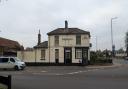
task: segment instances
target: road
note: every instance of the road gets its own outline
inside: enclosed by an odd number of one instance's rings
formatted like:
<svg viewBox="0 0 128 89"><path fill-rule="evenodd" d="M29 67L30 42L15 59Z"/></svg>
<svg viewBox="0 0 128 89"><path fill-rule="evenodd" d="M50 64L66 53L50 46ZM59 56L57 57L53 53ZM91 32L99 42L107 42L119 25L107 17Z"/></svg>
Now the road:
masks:
<svg viewBox="0 0 128 89"><path fill-rule="evenodd" d="M128 89L128 62L126 61L119 60L115 60L116 65L114 66L90 66L86 67L70 66L63 66L55 67L57 66L41 67L29 67L25 69L27 70L21 71L12 71L14 70L0 71L1 76L2 75L6 75L11 74L12 76L12 89ZM117 64L121 64L122 65L117 65Z"/></svg>

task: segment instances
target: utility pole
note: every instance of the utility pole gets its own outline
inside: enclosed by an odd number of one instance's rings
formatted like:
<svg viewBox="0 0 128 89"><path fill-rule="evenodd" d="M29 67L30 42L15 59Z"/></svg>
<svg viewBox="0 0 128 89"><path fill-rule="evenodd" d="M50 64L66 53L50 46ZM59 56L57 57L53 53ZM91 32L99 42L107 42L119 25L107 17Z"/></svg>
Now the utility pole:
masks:
<svg viewBox="0 0 128 89"><path fill-rule="evenodd" d="M111 18L111 39L112 51L112 57L116 56L115 55L115 46L113 42L113 20L117 19L117 17L113 17L115 18Z"/></svg>
<svg viewBox="0 0 128 89"><path fill-rule="evenodd" d="M96 38L96 52L98 48L97 47L97 35Z"/></svg>

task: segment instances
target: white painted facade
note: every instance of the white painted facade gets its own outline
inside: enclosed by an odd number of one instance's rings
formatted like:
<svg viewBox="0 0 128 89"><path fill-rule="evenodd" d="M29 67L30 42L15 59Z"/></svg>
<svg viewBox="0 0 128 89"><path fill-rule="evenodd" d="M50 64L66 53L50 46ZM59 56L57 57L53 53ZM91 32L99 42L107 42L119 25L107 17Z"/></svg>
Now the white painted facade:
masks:
<svg viewBox="0 0 128 89"><path fill-rule="evenodd" d="M89 35L81 35L81 45L76 45L76 35L59 35L59 46L55 46L55 42L54 41L55 35L51 36L49 36L48 46L49 48L48 47L49 53L49 58L50 62L55 62L55 49L59 49L59 55L60 53L59 57L59 61L60 63L64 63L64 47L71 47L72 49L72 63L78 63L79 61L79 59L76 59L75 56L75 47L88 47L89 48L90 44L90 39ZM91 50L88 50L88 60L90 60L90 53L89 55L90 51Z"/></svg>
<svg viewBox="0 0 128 89"><path fill-rule="evenodd" d="M47 48L37 48L32 51L20 51L17 53L17 57L19 57L19 58L24 60L22 61L29 62L34 62L51 63L78 63L82 60L84 59L86 62L90 60L90 34L88 34L82 33L84 34L79 34L80 36L81 37L81 41L80 45L77 45L76 42L76 37L78 34L59 34L48 35L48 43ZM76 52L77 48L78 50L80 49L81 54L78 55L81 55L81 58L77 58L76 56ZM55 36L58 36L59 38L59 43L56 47L55 42ZM41 55L41 50L45 50L45 58L42 60L41 56L42 54ZM58 54L57 58L58 57L57 59L55 54ZM57 52L54 50L58 50L58 53L55 53Z"/></svg>
<svg viewBox="0 0 128 89"><path fill-rule="evenodd" d="M72 49L72 63L79 63L79 60L81 59L76 59L75 56L75 47L88 47L89 49L90 43L90 39L89 35L81 35L81 45L76 45L76 35L59 35L59 45L57 46L55 46L55 42L54 41L55 35L51 36L49 36L48 39L48 48L43 50L45 50L45 60L41 60L41 50L43 49L39 48L41 49L35 49L32 51L18 51L17 56L22 59L24 60L22 61L29 62L41 62L50 63L48 62L53 63L55 63L55 49L59 49L59 63L64 63L64 47L71 47ZM88 50L88 60L90 60L90 50Z"/></svg>

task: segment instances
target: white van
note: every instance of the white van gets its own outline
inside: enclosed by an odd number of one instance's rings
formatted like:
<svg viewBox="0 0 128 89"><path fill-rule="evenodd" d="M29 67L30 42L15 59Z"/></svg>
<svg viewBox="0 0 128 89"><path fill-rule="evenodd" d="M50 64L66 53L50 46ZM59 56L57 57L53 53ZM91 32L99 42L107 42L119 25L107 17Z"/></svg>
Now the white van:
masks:
<svg viewBox="0 0 128 89"><path fill-rule="evenodd" d="M23 70L25 67L26 66L24 62L20 62L22 61L16 57L0 57L0 68L4 69L13 68L16 70Z"/></svg>

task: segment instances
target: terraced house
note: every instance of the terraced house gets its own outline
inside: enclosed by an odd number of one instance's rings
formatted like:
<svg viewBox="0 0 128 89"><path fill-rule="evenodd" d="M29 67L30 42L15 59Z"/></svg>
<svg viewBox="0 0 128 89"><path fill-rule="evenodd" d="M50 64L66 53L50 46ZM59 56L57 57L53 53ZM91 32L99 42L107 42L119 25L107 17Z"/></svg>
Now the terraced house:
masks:
<svg viewBox="0 0 128 89"><path fill-rule="evenodd" d="M83 64L87 64L90 59L90 32L82 30L78 28L70 28L68 27L68 23L69 22L65 21L65 28L58 28L48 33L47 32L48 37L48 41L41 42L41 35L39 30L38 38L38 42L36 46L35 45L33 51L30 51L18 52L18 57L24 58L26 62L36 62L53 63L62 63L67 64L78 63L82 62Z"/></svg>

